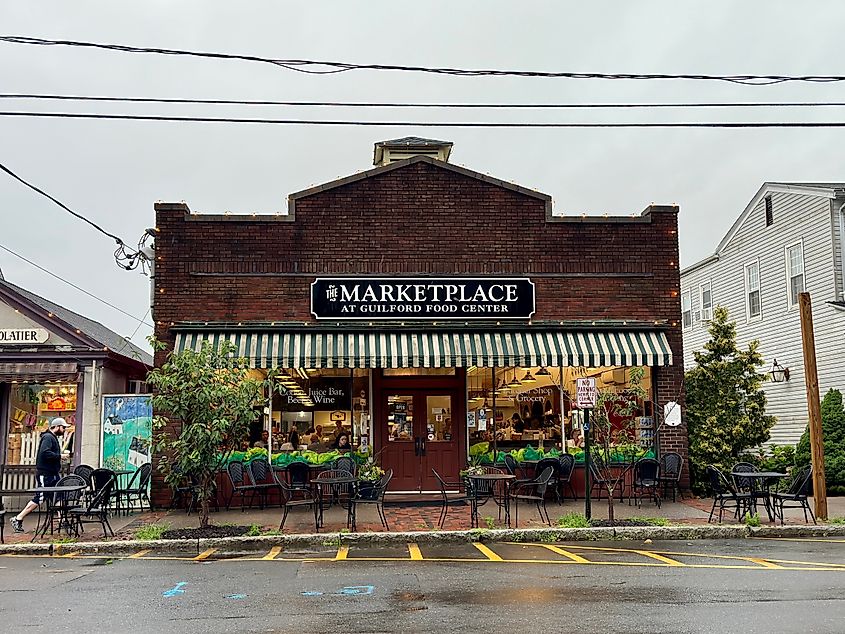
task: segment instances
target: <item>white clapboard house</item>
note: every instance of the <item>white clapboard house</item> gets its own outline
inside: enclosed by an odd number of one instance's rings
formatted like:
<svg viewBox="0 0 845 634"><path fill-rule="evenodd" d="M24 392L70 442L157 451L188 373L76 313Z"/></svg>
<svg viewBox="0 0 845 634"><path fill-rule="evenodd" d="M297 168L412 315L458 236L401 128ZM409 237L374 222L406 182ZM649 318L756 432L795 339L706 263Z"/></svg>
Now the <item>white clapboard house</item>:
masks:
<svg viewBox="0 0 845 634"><path fill-rule="evenodd" d="M700 350L708 339L708 322L715 306L725 306L737 328L738 342L742 345L759 338L767 372L775 371L765 386L769 412L779 420L772 431L771 442L778 444L797 443L806 426L807 418L804 366L797 294L806 290L811 296L821 397L831 388L845 390L845 254L843 247L845 232L845 183L798 183L770 182L763 185L742 212L711 255L681 271L681 294L685 367L694 365L693 351Z"/></svg>

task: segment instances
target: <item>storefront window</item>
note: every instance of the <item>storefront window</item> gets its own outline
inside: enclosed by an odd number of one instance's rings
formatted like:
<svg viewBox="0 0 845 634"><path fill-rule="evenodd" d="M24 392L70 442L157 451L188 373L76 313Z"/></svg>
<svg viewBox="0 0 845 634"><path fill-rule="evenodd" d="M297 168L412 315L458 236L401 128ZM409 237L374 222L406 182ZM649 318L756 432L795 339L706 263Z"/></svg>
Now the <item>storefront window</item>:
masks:
<svg viewBox="0 0 845 634"><path fill-rule="evenodd" d="M70 459L73 448L77 401L77 385L73 383L47 384L18 383L11 386L10 399L9 434L8 438L6 463L12 465L35 465L35 461L40 434L48 428L49 421L57 417L63 417L72 427L66 431L60 442L66 460Z"/></svg>
<svg viewBox="0 0 845 634"><path fill-rule="evenodd" d="M649 449L653 447L654 437L651 373L649 368L644 368L641 385L647 397L637 399L634 413L629 416L617 415L612 394L619 394L619 401L625 399L630 388L631 369L623 367L573 367L555 368L533 367L509 367L492 370L488 368L471 368L467 375L467 425L470 445L481 442L492 442L495 436L497 447L505 450L522 448L529 444L533 446L553 446L563 449L563 439L570 448L578 443L573 438L583 427L583 414L573 405L577 377L592 377L596 379L597 389L605 394L611 430L615 442L636 444Z"/></svg>

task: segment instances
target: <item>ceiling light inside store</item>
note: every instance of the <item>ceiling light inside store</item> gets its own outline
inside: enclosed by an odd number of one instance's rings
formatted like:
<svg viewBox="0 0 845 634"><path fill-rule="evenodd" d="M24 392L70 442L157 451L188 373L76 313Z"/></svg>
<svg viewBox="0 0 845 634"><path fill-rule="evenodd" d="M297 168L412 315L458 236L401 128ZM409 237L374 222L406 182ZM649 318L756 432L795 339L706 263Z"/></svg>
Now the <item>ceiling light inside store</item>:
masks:
<svg viewBox="0 0 845 634"><path fill-rule="evenodd" d="M543 366L541 367L540 367L536 373L536 376L550 376L550 371Z"/></svg>
<svg viewBox="0 0 845 634"><path fill-rule="evenodd" d="M512 380L506 385L511 388L516 388L521 386L521 383L517 378L515 374Z"/></svg>
<svg viewBox="0 0 845 634"><path fill-rule="evenodd" d="M528 384L536 382L536 379L531 374L530 370L527 370L525 375L524 376L521 380L523 384Z"/></svg>

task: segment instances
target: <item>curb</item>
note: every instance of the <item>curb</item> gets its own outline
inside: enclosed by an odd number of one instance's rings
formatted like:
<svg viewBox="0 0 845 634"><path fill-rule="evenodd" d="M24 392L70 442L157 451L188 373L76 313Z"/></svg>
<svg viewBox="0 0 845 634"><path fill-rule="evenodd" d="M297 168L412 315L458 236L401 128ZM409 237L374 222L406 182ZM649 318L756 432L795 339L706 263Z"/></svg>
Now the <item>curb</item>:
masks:
<svg viewBox="0 0 845 634"><path fill-rule="evenodd" d="M0 545L0 555L64 555L69 554L113 556L130 555L143 550L153 551L157 554L185 554L196 555L210 549L216 549L215 555L236 555L265 551L275 546L303 549L348 546L369 547L406 545L410 543L425 545L464 544L468 543L605 541L618 540L638 541L653 540L691 540L714 539L845 537L845 525L747 527L743 525L686 525L676 526L510 529L478 529L455 531L372 533L336 533L273 535L253 537L239 537L141 541L137 540L48 544L16 544Z"/></svg>

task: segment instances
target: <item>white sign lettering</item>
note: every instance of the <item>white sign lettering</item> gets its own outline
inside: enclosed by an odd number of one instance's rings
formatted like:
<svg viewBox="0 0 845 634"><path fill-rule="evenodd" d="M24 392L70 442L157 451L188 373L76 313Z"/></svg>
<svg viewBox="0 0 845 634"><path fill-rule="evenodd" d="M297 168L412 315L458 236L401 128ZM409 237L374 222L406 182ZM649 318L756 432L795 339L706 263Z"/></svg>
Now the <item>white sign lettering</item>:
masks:
<svg viewBox="0 0 845 634"><path fill-rule="evenodd" d="M0 329L0 345L17 345L38 344L45 343L49 337L49 331L42 328L28 328L26 329Z"/></svg>
<svg viewBox="0 0 845 634"><path fill-rule="evenodd" d="M577 406L580 408L595 408L597 398L596 383L595 378L576 378L577 402Z"/></svg>

